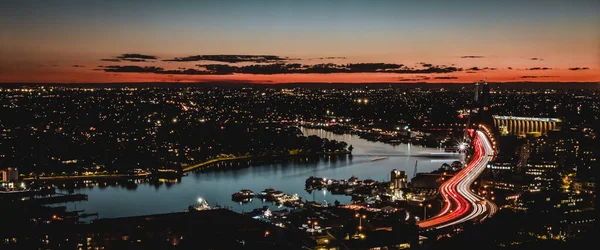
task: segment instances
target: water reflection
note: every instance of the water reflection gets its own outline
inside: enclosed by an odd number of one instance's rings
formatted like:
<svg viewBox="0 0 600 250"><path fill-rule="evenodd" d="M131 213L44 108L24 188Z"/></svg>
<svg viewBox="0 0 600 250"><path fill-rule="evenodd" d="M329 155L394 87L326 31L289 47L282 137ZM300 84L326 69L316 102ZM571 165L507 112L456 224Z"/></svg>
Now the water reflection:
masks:
<svg viewBox="0 0 600 250"><path fill-rule="evenodd" d="M186 176L177 179L159 179L155 178L132 180L106 180L55 184L61 189L88 194L88 201L77 205L77 209L83 209L87 212L99 212L100 217L115 217L183 211L199 197L206 199L210 204L230 207L236 211L250 211L255 208L274 205L257 198L242 202L231 200L232 194L242 189L250 189L256 193L267 188L275 188L291 195L298 194L302 200L333 203L337 200L342 204L351 202L349 196L333 194L327 191L307 193L304 189L306 179L311 176L325 177L333 179L347 179L353 176L363 179L371 179L379 181L388 181L391 169L405 170L411 178L416 159L419 163L418 168L419 172L427 172L438 168L445 162L450 163L456 159L449 157L445 159L434 159L418 156L408 155L409 145L393 146L381 143L367 141L352 135L337 135L322 130L310 129L301 129L305 135L317 135L336 140L343 140L354 147L354 156L311 157L262 160L243 160L215 163L210 169L191 172ZM412 145L410 153L418 155L424 152L433 152L437 149L428 149ZM374 155L397 155L383 160L372 161Z"/></svg>

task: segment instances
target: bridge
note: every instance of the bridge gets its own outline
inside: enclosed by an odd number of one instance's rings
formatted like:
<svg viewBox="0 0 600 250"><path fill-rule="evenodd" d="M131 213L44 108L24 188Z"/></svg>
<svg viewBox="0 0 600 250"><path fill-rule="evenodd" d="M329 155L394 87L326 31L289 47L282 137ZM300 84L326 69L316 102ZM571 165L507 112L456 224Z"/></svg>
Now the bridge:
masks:
<svg viewBox="0 0 600 250"><path fill-rule="evenodd" d="M474 101L471 114L475 114L479 117L469 118L468 127L465 133L465 139L469 139L472 149L472 156L468 164L460 171L440 186L439 190L445 204L439 213L431 218L418 222L417 225L421 228L426 230L441 229L467 222L479 222L493 215L497 210L497 206L492 202L478 195L471 191L471 186L474 182L485 169L489 162L493 161L496 155L496 143L494 125L492 118L488 111L489 103L489 87L485 81L481 82L476 82ZM480 89L480 84L483 85Z"/></svg>
<svg viewBox="0 0 600 250"><path fill-rule="evenodd" d="M525 117L503 116L493 116L494 125L499 131L503 135L510 135L523 136L529 133L533 133L541 135L545 134L551 130L557 129L562 122L562 120L555 118L541 118Z"/></svg>

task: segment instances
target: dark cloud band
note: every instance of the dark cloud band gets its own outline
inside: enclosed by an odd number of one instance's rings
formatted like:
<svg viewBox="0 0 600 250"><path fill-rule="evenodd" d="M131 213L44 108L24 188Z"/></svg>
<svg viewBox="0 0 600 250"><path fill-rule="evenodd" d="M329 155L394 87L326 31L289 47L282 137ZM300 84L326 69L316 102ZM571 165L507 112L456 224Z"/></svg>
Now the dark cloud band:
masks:
<svg viewBox="0 0 600 250"><path fill-rule="evenodd" d="M401 64L371 63L341 64L337 64L329 63L325 64L305 65L297 63L292 63L288 64L282 63L276 63L274 64L258 64L243 66L235 66L224 64L203 64L197 65L200 69L186 69L180 68L176 70L166 70L162 68L150 66L145 67L128 65L124 66L113 65L101 67L106 72L154 73L161 74L178 74L201 75L227 75L236 73L241 74L262 74L266 75L275 74L319 74L342 73L395 73L399 74L438 73L450 73L462 71L462 68L439 66L434 66L423 68L410 68Z"/></svg>
<svg viewBox="0 0 600 250"><path fill-rule="evenodd" d="M149 55L134 53L125 53L127 54L122 54L113 58L110 58L100 59L101 61L114 62L126 61L133 62L148 62L151 60L157 60L158 58L157 56Z"/></svg>
<svg viewBox="0 0 600 250"><path fill-rule="evenodd" d="M291 59L272 55L196 55L192 56L171 58L163 61L180 62L208 61L224 62L227 63L252 62L259 63L263 63L283 61L289 60Z"/></svg>

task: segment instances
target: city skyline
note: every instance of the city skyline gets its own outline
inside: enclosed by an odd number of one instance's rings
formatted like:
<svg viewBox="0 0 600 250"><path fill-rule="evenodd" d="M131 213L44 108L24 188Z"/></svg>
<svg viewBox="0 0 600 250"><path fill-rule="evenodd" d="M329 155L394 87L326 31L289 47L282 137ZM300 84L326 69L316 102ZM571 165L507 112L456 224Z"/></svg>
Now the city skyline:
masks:
<svg viewBox="0 0 600 250"><path fill-rule="evenodd" d="M402 83L419 82L469 82L486 77L491 82L596 82L600 79L599 54L600 35L596 25L600 22L598 1L530 1L526 3L510 1L499 4L482 1L427 1L416 3L397 1L352 2L346 1L259 1L251 3L240 1L177 1L168 3L156 1L100 1L96 2L62 1L50 4L43 1L7 1L0 3L0 23L2 42L0 49L0 83L95 83L118 82L242 82L256 83L331 82L359 83L376 82Z"/></svg>

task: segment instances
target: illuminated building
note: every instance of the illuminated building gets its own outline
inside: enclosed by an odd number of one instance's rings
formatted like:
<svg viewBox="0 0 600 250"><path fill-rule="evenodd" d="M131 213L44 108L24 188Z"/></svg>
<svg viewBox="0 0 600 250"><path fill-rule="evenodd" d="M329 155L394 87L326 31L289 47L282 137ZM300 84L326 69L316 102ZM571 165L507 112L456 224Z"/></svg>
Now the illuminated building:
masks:
<svg viewBox="0 0 600 250"><path fill-rule="evenodd" d="M496 161L496 162L489 164L488 164L487 168L493 170L512 170L514 166L515 165L510 162L504 162Z"/></svg>
<svg viewBox="0 0 600 250"><path fill-rule="evenodd" d="M558 192L540 192L523 194L517 200L516 209L526 211L529 216L544 218L540 221L544 224L539 226L547 229L550 234L570 237L582 232L592 227L595 221L596 214L594 208L594 201L590 194L556 193Z"/></svg>
<svg viewBox="0 0 600 250"><path fill-rule="evenodd" d="M527 163L525 166L525 174L538 176L539 175L546 175L550 173L553 173L557 167L557 166L556 162L540 162L536 163Z"/></svg>
<svg viewBox="0 0 600 250"><path fill-rule="evenodd" d="M18 169L16 168L5 168L7 169L0 170L0 173L2 177L1 181L6 182L13 182L18 181Z"/></svg>
<svg viewBox="0 0 600 250"><path fill-rule="evenodd" d="M407 186L407 176L405 172L406 171L399 171L395 169L393 170L392 170L390 175L391 175L390 179L391 183L391 188L396 190L399 189L406 188Z"/></svg>
<svg viewBox="0 0 600 250"><path fill-rule="evenodd" d="M547 134L548 132L559 128L559 127L562 122L562 120L555 118L541 118L527 117L505 116L493 116L493 120L494 124L498 129L502 135L508 135L525 136L526 134L543 135Z"/></svg>

